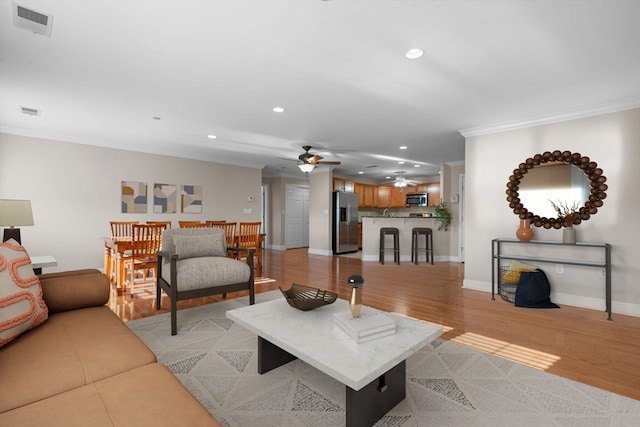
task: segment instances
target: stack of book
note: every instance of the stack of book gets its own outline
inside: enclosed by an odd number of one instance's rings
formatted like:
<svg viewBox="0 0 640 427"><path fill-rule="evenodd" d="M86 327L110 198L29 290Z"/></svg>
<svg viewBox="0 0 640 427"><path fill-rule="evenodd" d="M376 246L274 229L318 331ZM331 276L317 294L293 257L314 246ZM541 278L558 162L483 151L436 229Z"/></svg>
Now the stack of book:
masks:
<svg viewBox="0 0 640 427"><path fill-rule="evenodd" d="M367 307L362 307L361 312L358 318L353 318L350 312L342 312L334 314L335 324L357 342L362 343L390 335L395 334L396 330L395 320L383 313Z"/></svg>

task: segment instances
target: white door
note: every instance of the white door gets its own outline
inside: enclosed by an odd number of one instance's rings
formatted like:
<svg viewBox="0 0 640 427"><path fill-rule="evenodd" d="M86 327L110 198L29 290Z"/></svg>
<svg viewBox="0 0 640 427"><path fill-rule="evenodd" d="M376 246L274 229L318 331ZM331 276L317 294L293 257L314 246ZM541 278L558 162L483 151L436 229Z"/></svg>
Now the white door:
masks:
<svg viewBox="0 0 640 427"><path fill-rule="evenodd" d="M271 238L270 227L269 204L269 185L262 185L261 188L262 201L261 206L261 232L266 233L265 240L263 244L264 248L271 248Z"/></svg>
<svg viewBox="0 0 640 427"><path fill-rule="evenodd" d="M303 247L307 247L309 243L309 214L308 210L309 204L309 189L305 187L290 185L286 185L285 192L285 244L287 249Z"/></svg>
<svg viewBox="0 0 640 427"><path fill-rule="evenodd" d="M464 248L465 250L464 227L464 220L465 186L465 174L460 174L459 185L459 244L459 256L460 262L465 263L465 255Z"/></svg>

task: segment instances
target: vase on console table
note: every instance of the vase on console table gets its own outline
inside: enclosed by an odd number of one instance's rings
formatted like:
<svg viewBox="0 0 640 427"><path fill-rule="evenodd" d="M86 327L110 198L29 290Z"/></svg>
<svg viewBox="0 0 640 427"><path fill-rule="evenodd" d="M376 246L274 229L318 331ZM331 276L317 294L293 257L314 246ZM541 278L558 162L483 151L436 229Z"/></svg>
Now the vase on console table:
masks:
<svg viewBox="0 0 640 427"><path fill-rule="evenodd" d="M520 219L520 223L519 227L516 231L516 236L519 240L524 241L529 241L534 237L534 232L531 226L529 219Z"/></svg>
<svg viewBox="0 0 640 427"><path fill-rule="evenodd" d="M572 227L567 227L563 228L563 238L562 242L565 244L575 244L576 242L576 232L574 228Z"/></svg>
<svg viewBox="0 0 640 427"><path fill-rule="evenodd" d="M351 296L349 302L352 318L356 318L359 316L362 304L361 293L361 287L364 282L363 278L359 275L353 275L348 278L348 284L352 287L352 291Z"/></svg>

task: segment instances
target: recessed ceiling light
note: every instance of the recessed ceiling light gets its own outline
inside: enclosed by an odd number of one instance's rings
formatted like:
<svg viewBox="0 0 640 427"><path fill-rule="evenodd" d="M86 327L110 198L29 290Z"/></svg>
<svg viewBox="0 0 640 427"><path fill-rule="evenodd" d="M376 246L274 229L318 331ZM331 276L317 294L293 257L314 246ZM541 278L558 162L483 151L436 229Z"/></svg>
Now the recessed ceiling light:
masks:
<svg viewBox="0 0 640 427"><path fill-rule="evenodd" d="M418 48L415 48L408 50L405 55L407 59L416 59L421 57L424 53L424 51L422 49Z"/></svg>
<svg viewBox="0 0 640 427"><path fill-rule="evenodd" d="M277 113L281 113L284 112L284 108L280 107L275 107L274 106L273 111Z"/></svg>
<svg viewBox="0 0 640 427"><path fill-rule="evenodd" d="M157 121L161 120L161 118L157 116L155 116L154 115L153 120L159 120Z"/></svg>
<svg viewBox="0 0 640 427"><path fill-rule="evenodd" d="M399 149L401 150L405 150L409 147L405 146L400 146Z"/></svg>
<svg viewBox="0 0 640 427"><path fill-rule="evenodd" d="M390 179L391 177L390 176L386 176L385 179Z"/></svg>
<svg viewBox="0 0 640 427"><path fill-rule="evenodd" d="M217 137L216 135L210 134L206 136L208 137L206 138L212 139L216 139Z"/></svg>
<svg viewBox="0 0 640 427"><path fill-rule="evenodd" d="M421 165L417 164L415 164L414 167L417 168L421 167Z"/></svg>
<svg viewBox="0 0 640 427"><path fill-rule="evenodd" d="M358 171L358 174L364 174L364 172L362 171Z"/></svg>
<svg viewBox="0 0 640 427"><path fill-rule="evenodd" d="M404 164L406 163L403 161L400 161L397 163L401 165Z"/></svg>

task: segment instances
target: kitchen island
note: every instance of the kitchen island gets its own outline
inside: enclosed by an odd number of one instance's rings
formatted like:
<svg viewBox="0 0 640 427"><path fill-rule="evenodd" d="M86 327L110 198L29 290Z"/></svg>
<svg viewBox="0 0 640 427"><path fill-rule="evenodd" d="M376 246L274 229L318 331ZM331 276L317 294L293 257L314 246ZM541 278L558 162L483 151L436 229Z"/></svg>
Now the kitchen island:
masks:
<svg viewBox="0 0 640 427"><path fill-rule="evenodd" d="M439 223L435 217L394 217L373 216L362 218L362 261L379 261L379 240L380 228L385 227L394 227L399 229L400 262L411 262L411 233L413 228L418 227L427 227L433 229L433 241L434 257L435 261L449 260L449 237L448 232L442 231L438 231ZM392 251L386 251L385 263L393 259ZM419 252L419 263L425 263L425 258L424 251ZM424 237L419 238L419 247L424 247ZM390 247L391 238L387 237L386 248Z"/></svg>

